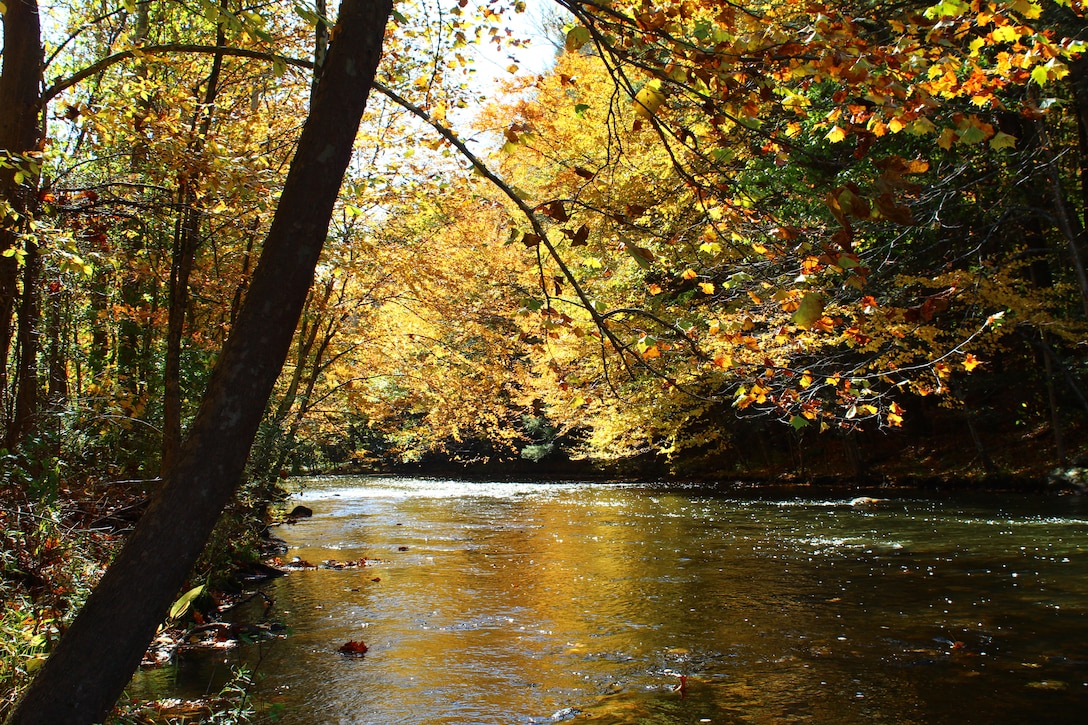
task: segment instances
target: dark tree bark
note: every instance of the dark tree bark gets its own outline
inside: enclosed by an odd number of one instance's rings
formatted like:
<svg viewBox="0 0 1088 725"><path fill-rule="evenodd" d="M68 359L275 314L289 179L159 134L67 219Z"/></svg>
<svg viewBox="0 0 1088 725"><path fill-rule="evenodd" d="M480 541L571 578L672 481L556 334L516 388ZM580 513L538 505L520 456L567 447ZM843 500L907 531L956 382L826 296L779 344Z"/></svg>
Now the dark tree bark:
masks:
<svg viewBox="0 0 1088 725"><path fill-rule="evenodd" d="M380 56L386 20L391 10L391 0L345 0L341 7L337 31L274 218L238 321L223 349L194 422L165 483L123 551L111 565L13 713L8 725L82 725L103 720L116 701L206 542L218 516L236 488L265 405L287 355L327 232L328 226Z"/></svg>
<svg viewBox="0 0 1088 725"><path fill-rule="evenodd" d="M40 19L36 0L8 0L3 16L4 38L3 67L0 73L0 149L2 153L0 168L0 199L9 203L15 213L22 215L33 206L34 183L16 183L16 169L10 167L11 162L20 162L23 155L39 150L41 138L41 82L44 57L41 41ZM8 418L10 395L7 373L13 330L12 324L17 300L19 270L15 257L0 255L0 402L0 417L6 426L7 445L12 445L21 439L23 422ZM20 228L25 222L25 216L20 220L0 217L0 254L16 245Z"/></svg>
<svg viewBox="0 0 1088 725"><path fill-rule="evenodd" d="M55 409L62 408L67 401L69 393L69 383L67 365L69 354L67 315L70 304L70 293L59 286L49 292L48 350L48 383L47 398L51 407Z"/></svg>

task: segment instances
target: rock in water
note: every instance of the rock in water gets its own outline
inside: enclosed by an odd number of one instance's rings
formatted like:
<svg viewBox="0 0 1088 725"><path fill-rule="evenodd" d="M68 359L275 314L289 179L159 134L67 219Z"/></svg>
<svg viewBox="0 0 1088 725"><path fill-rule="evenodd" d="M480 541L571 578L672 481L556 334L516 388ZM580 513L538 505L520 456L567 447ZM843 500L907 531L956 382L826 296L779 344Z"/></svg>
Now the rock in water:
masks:
<svg viewBox="0 0 1088 725"><path fill-rule="evenodd" d="M855 508L873 508L880 507L889 502L888 499L866 497L862 497L858 497L852 500L849 505Z"/></svg>

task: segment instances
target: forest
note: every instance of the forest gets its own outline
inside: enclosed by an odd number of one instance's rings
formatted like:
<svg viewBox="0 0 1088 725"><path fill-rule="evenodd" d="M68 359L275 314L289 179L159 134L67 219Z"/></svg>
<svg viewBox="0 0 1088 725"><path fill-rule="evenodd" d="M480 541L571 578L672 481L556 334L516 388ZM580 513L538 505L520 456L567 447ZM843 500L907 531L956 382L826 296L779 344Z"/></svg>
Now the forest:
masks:
<svg viewBox="0 0 1088 725"><path fill-rule="evenodd" d="M564 0L527 7L523 0L247 2L239 0L2 0L4 35L0 89L0 561L0 716L15 722L92 722L108 713L188 577L257 556L257 536L293 474L394 471L547 476L1084 488L1088 415L1088 62L1079 0L814 1ZM36 708L49 689L76 681L101 615L117 618L116 668L85 663L110 684L87 684L70 713ZM127 539L95 594L87 594Z"/></svg>

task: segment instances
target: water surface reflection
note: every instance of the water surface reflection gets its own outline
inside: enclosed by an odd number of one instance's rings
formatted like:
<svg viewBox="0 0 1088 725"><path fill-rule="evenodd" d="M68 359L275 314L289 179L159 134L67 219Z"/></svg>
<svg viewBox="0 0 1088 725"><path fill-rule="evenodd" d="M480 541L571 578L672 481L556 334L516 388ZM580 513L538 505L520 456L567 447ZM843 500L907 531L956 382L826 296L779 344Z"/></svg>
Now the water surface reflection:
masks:
<svg viewBox="0 0 1088 725"><path fill-rule="evenodd" d="M367 559L373 564L359 570L294 572L267 588L277 604L270 615L291 627L292 637L260 647L261 697L288 706L287 723L528 723L557 721L613 723L943 723L1084 722L1088 693L1088 520L1081 501L1070 498L901 499L874 510L853 510L844 499L788 495L768 501L703 488L584 484L470 483L385 478L308 480L300 499L315 510L314 518L280 530L294 555L309 561ZM371 649L364 659L344 659L335 649L350 639L363 639ZM206 661L193 678L209 678Z"/></svg>

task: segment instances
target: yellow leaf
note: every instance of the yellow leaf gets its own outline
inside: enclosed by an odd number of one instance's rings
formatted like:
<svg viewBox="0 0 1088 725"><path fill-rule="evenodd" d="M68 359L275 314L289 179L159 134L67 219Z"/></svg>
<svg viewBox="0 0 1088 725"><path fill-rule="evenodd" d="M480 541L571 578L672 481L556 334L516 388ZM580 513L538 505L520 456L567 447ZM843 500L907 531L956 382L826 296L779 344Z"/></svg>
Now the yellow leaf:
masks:
<svg viewBox="0 0 1088 725"><path fill-rule="evenodd" d="M805 371L802 376L799 383L802 388L807 388L811 386L813 382L813 378L810 371Z"/></svg>
<svg viewBox="0 0 1088 725"><path fill-rule="evenodd" d="M1004 132L998 131L990 141L990 147L996 150L1007 148L1015 148L1017 138Z"/></svg>
<svg viewBox="0 0 1088 725"><path fill-rule="evenodd" d="M1013 42L1020 38L1021 33L1013 26L1009 25L1005 25L995 29L991 34L992 39L996 42Z"/></svg>
<svg viewBox="0 0 1088 725"><path fill-rule="evenodd" d="M684 280L689 280L694 279L698 276L696 272L688 267L681 275Z"/></svg>
<svg viewBox="0 0 1088 725"><path fill-rule="evenodd" d="M1030 0L1015 0L1011 3L1010 8L1021 15L1024 19L1037 19L1041 13L1041 7Z"/></svg>
<svg viewBox="0 0 1088 725"><path fill-rule="evenodd" d="M828 133L825 138L832 143L838 143L844 140L846 136L845 131L836 124Z"/></svg>
<svg viewBox="0 0 1088 725"><path fill-rule="evenodd" d="M983 363L972 354L967 352L963 364L965 371L970 372Z"/></svg>
<svg viewBox="0 0 1088 725"><path fill-rule="evenodd" d="M660 81L652 81L644 86L635 96L635 113L644 118L651 118L665 101L666 97L660 87Z"/></svg>
<svg viewBox="0 0 1088 725"><path fill-rule="evenodd" d="M713 283L709 282L704 282L699 284L699 289L705 294L710 295L714 293L715 287Z"/></svg>

